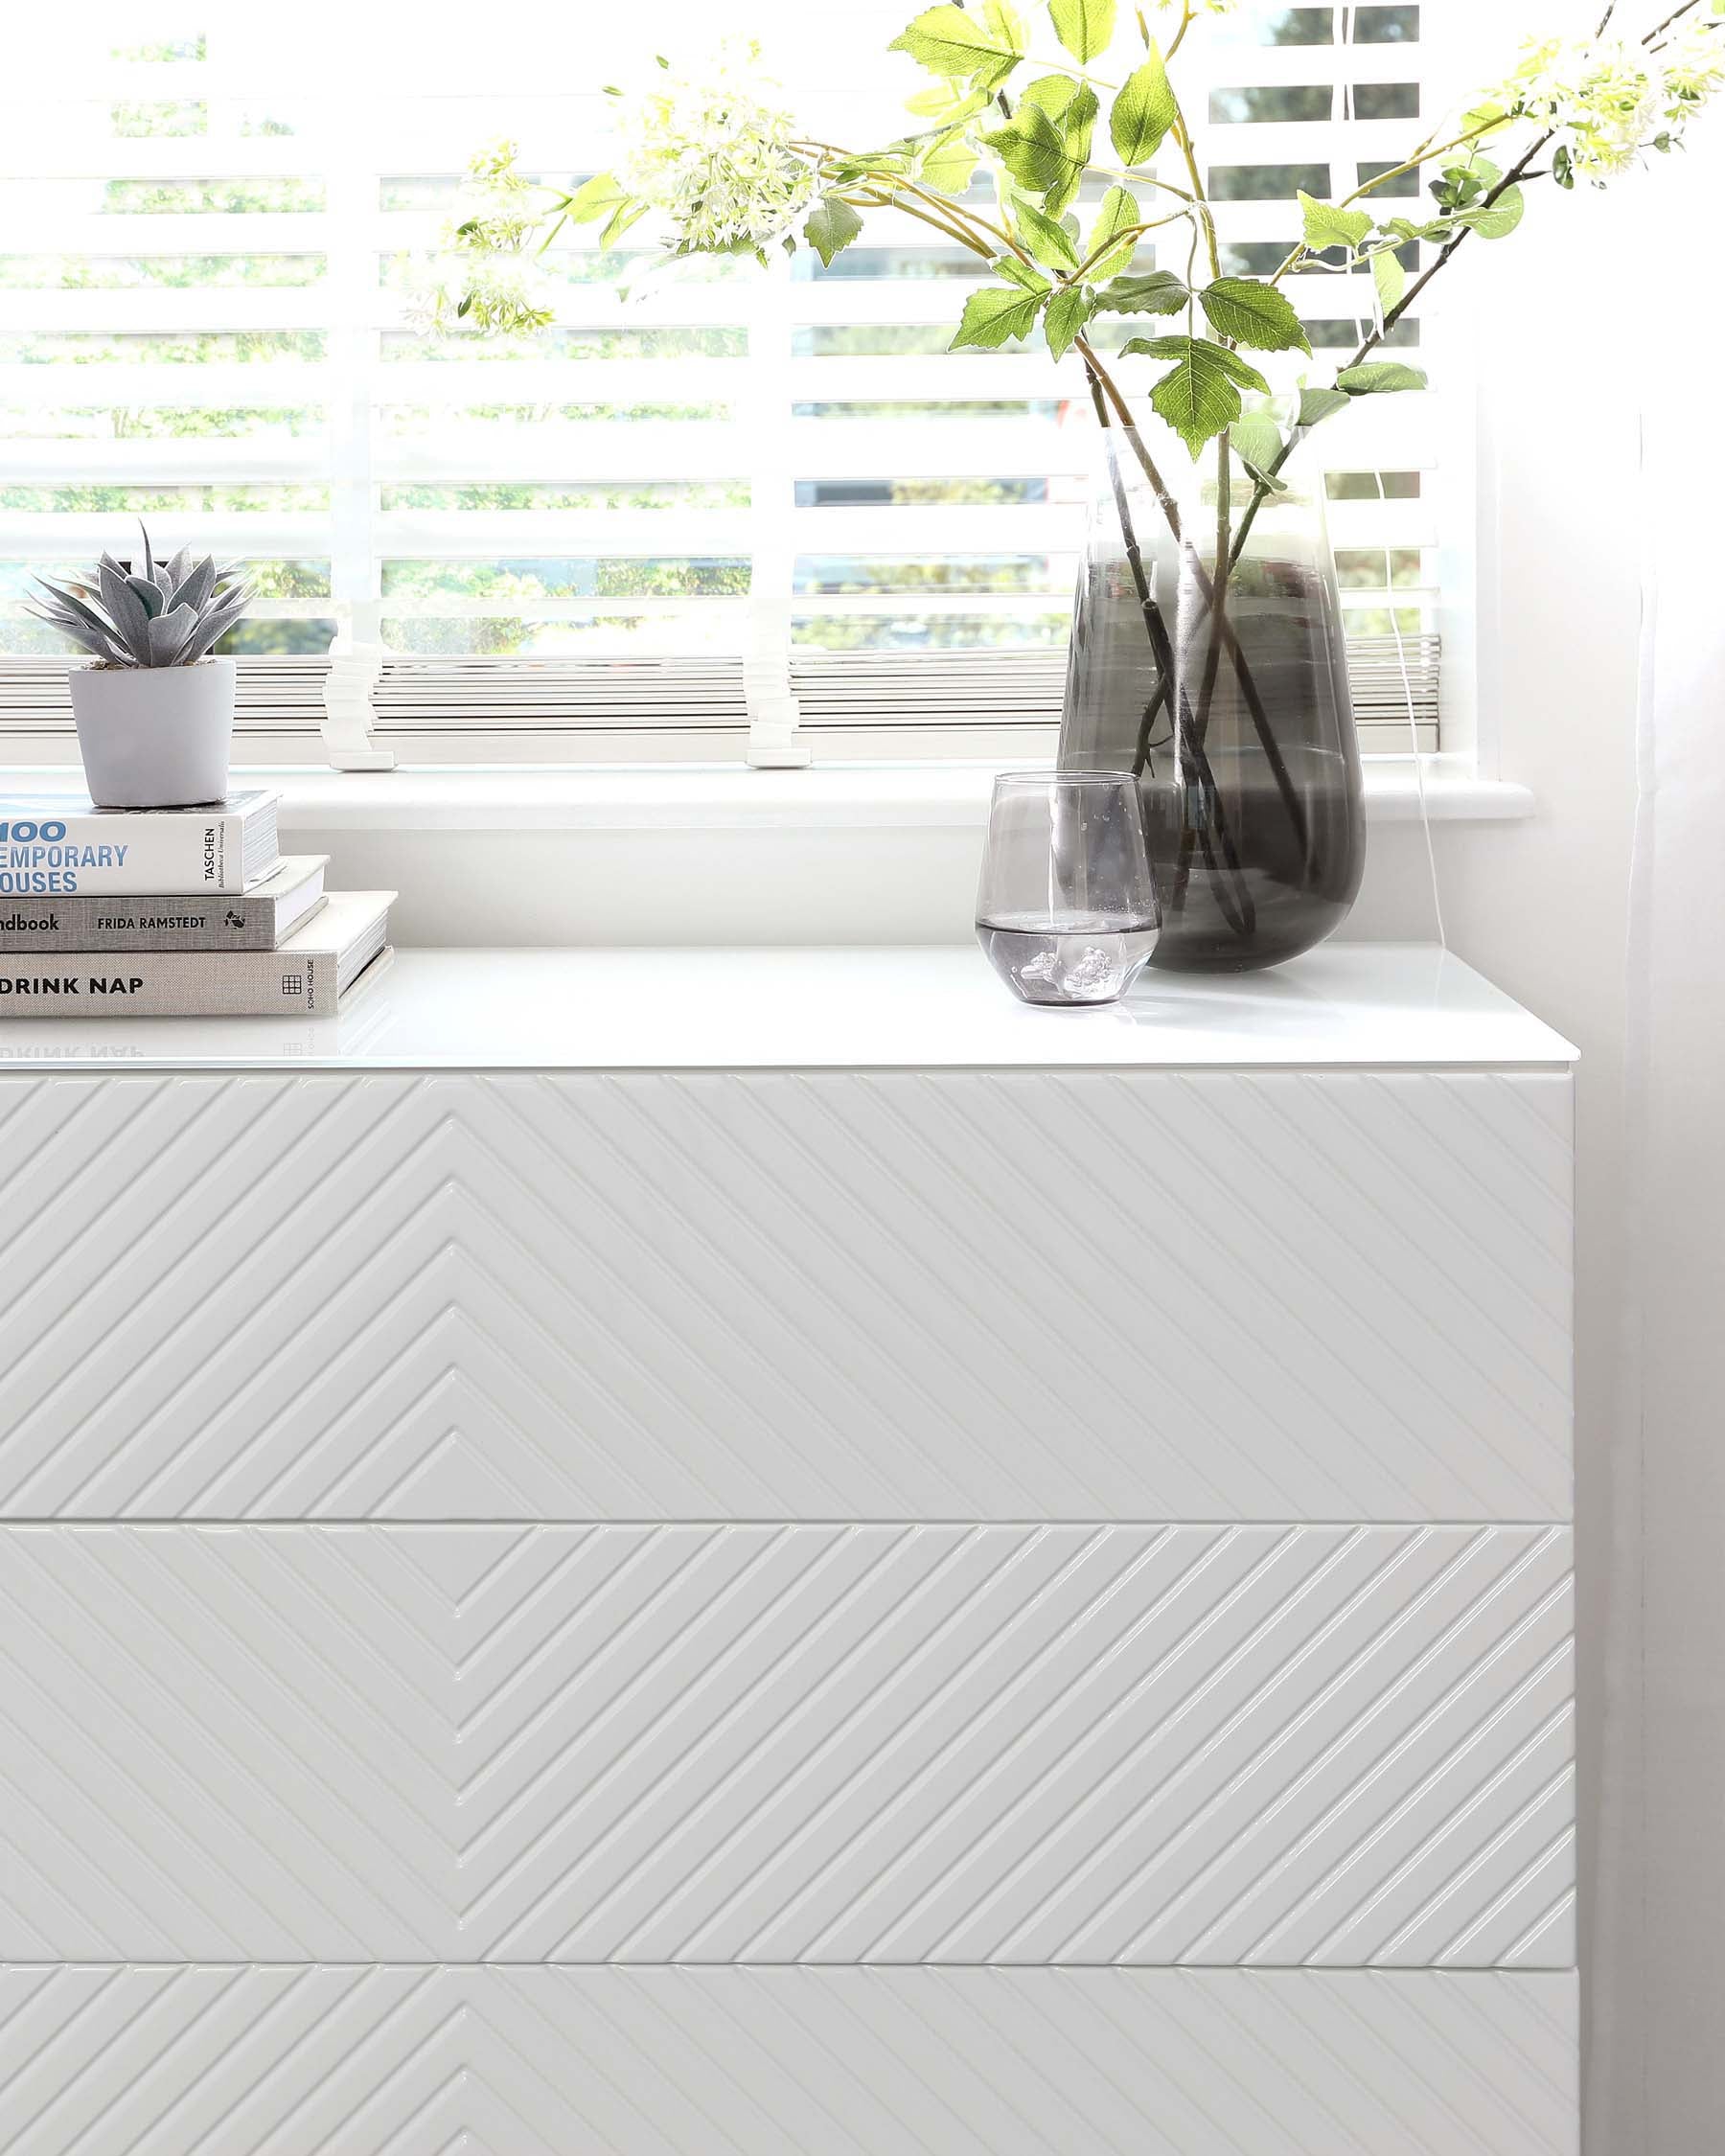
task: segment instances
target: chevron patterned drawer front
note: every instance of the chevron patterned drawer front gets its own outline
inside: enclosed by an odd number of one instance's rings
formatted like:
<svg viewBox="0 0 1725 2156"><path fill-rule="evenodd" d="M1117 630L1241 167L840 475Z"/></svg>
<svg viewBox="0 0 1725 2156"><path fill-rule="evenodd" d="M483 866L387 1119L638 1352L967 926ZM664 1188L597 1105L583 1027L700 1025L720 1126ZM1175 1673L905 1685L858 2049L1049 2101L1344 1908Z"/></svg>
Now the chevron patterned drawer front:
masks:
<svg viewBox="0 0 1725 2156"><path fill-rule="evenodd" d="M1123 1073L53 1078L0 1087L10 1220L38 1257L0 1319L9 1415L0 1442L0 1516L90 1518L1551 1519L1569 1515L1570 1081L1533 1073ZM238 1159L252 1196L235 1204Z"/></svg>
<svg viewBox="0 0 1725 2156"><path fill-rule="evenodd" d="M0 1971L0 2087L8 2092L9 2156L580 2156L612 2150L666 2156L1556 2156L1574 2149L1576 1977L1306 1972L1294 1981L1235 1971L732 1970L115 1966Z"/></svg>
<svg viewBox="0 0 1725 2156"><path fill-rule="evenodd" d="M1 1069L0 1494L0 2149L21 2156L1576 2156L1576 2025L1570 1455L1572 1081L1566 1059L1201 1058L1124 1029L1117 1065L1042 1068L1033 1014L1022 1057L978 1067L740 1067L351 1066Z"/></svg>
<svg viewBox="0 0 1725 2156"><path fill-rule="evenodd" d="M1573 1960L1569 1534L1557 1528L727 1526L643 1528L29 1527L12 1529L0 1622L0 1719L41 1739L0 1764L12 1846L0 1884L0 1956L73 1960L1566 1965Z"/></svg>

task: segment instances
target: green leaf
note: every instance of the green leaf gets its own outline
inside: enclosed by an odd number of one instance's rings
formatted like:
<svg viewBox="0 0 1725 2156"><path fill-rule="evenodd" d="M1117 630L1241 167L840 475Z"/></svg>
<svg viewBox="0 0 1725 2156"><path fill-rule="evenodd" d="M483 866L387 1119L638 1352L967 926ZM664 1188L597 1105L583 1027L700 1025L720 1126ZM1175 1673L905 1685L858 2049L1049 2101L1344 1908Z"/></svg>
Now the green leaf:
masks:
<svg viewBox="0 0 1725 2156"><path fill-rule="evenodd" d="M1500 132L1509 125L1510 116L1505 107L1493 102L1486 102L1470 109L1462 116L1460 131L1478 140L1487 139L1489 135Z"/></svg>
<svg viewBox="0 0 1725 2156"><path fill-rule="evenodd" d="M1258 482L1273 493L1287 491L1287 483L1276 476L1272 469L1282 448L1281 433L1274 419L1264 412L1254 412L1237 419L1228 430L1230 445Z"/></svg>
<svg viewBox="0 0 1725 2156"><path fill-rule="evenodd" d="M1381 310L1386 318L1398 306L1403 296L1406 281L1402 265L1395 252L1390 248L1372 254L1370 261L1371 270Z"/></svg>
<svg viewBox="0 0 1725 2156"><path fill-rule="evenodd" d="M1015 213L1019 236L1034 258L1046 266L1058 271L1072 272L1078 268L1080 259L1074 240L1063 225L1028 204L1019 204Z"/></svg>
<svg viewBox="0 0 1725 2156"><path fill-rule="evenodd" d="M1239 386L1266 394L1270 391L1269 382L1261 372L1234 352L1205 339L1195 338L1190 340L1195 350L1207 356L1213 355L1215 363Z"/></svg>
<svg viewBox="0 0 1725 2156"><path fill-rule="evenodd" d="M1049 0L1049 11L1055 33L1062 46L1081 62L1087 62L1106 50L1114 35L1116 21L1116 0Z"/></svg>
<svg viewBox="0 0 1725 2156"><path fill-rule="evenodd" d="M961 83L945 81L933 84L918 92L907 101L907 109L916 116L958 123L984 109L991 100L987 90L966 90Z"/></svg>
<svg viewBox="0 0 1725 2156"><path fill-rule="evenodd" d="M1253 350L1278 351L1296 349L1310 353L1311 348L1300 317L1284 294L1267 283L1250 278L1223 278L1213 282L1198 294L1205 314L1216 333Z"/></svg>
<svg viewBox="0 0 1725 2156"><path fill-rule="evenodd" d="M1072 167L1063 132L1041 105L1024 101L1005 126L984 133L981 140L992 150L1014 179L1040 195L1056 193L1072 177Z"/></svg>
<svg viewBox="0 0 1725 2156"><path fill-rule="evenodd" d="M1422 369L1400 362L1367 362L1338 371L1336 386L1353 396L1425 389L1429 384Z"/></svg>
<svg viewBox="0 0 1725 2156"><path fill-rule="evenodd" d="M1057 217L1075 195L1091 156L1093 128L1100 108L1093 90L1064 76L1054 75L1037 79L1024 88L1020 107L1021 118L1026 103L1044 110L1059 134L1062 152L1061 169L1052 184L1044 189L1046 209Z"/></svg>
<svg viewBox="0 0 1725 2156"><path fill-rule="evenodd" d="M837 255L863 230L863 219L853 206L838 195L827 195L817 200L803 227L804 236L819 256L824 265L830 265Z"/></svg>
<svg viewBox="0 0 1725 2156"><path fill-rule="evenodd" d="M1153 44L1147 60L1132 74L1116 95L1111 110L1110 130L1114 148L1124 165L1134 167L1153 155L1178 116L1178 104L1160 52Z"/></svg>
<svg viewBox="0 0 1725 2156"><path fill-rule="evenodd" d="M1518 226L1524 214L1525 202L1519 186L1510 185L1488 206L1460 211L1453 221L1470 228L1482 239L1495 239L1506 236Z"/></svg>
<svg viewBox="0 0 1725 2156"><path fill-rule="evenodd" d="M887 50L902 50L935 74L990 90L1004 82L1025 55L1026 43L1023 23L1005 0L988 0L977 11L954 5L937 6L918 14Z"/></svg>
<svg viewBox="0 0 1725 2156"><path fill-rule="evenodd" d="M949 350L964 348L998 349L1009 341L1025 337L1033 329L1048 290L1045 286L1041 293L992 287L972 294L966 301L961 323Z"/></svg>
<svg viewBox="0 0 1725 2156"><path fill-rule="evenodd" d="M629 194L613 174L601 172L587 179L567 201L564 213L575 223L590 222L614 214L619 206L630 199Z"/></svg>
<svg viewBox="0 0 1725 2156"><path fill-rule="evenodd" d="M1416 223L1405 218L1380 219L1379 229L1381 233L1392 236L1400 242L1427 240L1442 242L1453 237L1453 227L1449 220L1440 218Z"/></svg>
<svg viewBox="0 0 1725 2156"><path fill-rule="evenodd" d="M1368 212L1344 209L1319 201L1302 191L1297 191L1303 217L1303 237L1305 245L1316 253L1342 245L1350 251L1358 247L1370 230L1372 219Z"/></svg>
<svg viewBox="0 0 1725 2156"><path fill-rule="evenodd" d="M626 231L648 214L649 207L647 203L625 197L618 205L600 234L600 249L609 248Z"/></svg>
<svg viewBox="0 0 1725 2156"><path fill-rule="evenodd" d="M1183 439L1194 458L1205 443L1225 431L1242 414L1238 369L1253 378L1249 386L1263 387L1263 378L1220 346L1205 339L1174 334L1150 340L1131 339L1123 349L1125 355L1140 352L1156 357L1173 357L1177 363L1151 387L1151 406Z"/></svg>
<svg viewBox="0 0 1725 2156"><path fill-rule="evenodd" d="M1127 267L1137 245L1136 239L1122 243L1120 247L1109 249L1108 244L1118 233L1131 230L1143 221L1137 198L1126 189L1117 185L1108 189L1087 241L1087 257L1091 262L1090 276L1101 281Z"/></svg>
<svg viewBox="0 0 1725 2156"><path fill-rule="evenodd" d="M1116 277L1097 294L1096 310L1126 313L1171 314L1181 311L1186 306L1189 295L1184 281L1170 271L1158 270L1139 275Z"/></svg>
<svg viewBox="0 0 1725 2156"><path fill-rule="evenodd" d="M1049 352L1056 360L1063 358L1091 317L1093 310L1090 297L1081 286L1072 285L1057 289L1047 304L1044 324Z"/></svg>
<svg viewBox="0 0 1725 2156"><path fill-rule="evenodd" d="M1139 353L1154 356L1190 359L1208 371L1218 371L1240 387L1269 394L1269 385L1263 374L1237 354L1211 340L1183 333L1169 333L1151 339L1130 339L1121 349L1124 354Z"/></svg>
<svg viewBox="0 0 1725 2156"><path fill-rule="evenodd" d="M1032 267L1015 256L1003 255L990 264L997 273L1019 285L1024 289L1039 294L1045 293L1050 288L1048 280Z"/></svg>
<svg viewBox="0 0 1725 2156"><path fill-rule="evenodd" d="M1315 426L1330 416L1346 408L1351 401L1344 391L1332 388L1307 388L1300 391L1297 424L1303 428Z"/></svg>
<svg viewBox="0 0 1725 2156"><path fill-rule="evenodd" d="M925 151L920 168L920 177L924 185L950 196L963 195L971 186L978 161L978 152L967 141L962 130L955 130Z"/></svg>
<svg viewBox="0 0 1725 2156"><path fill-rule="evenodd" d="M1073 120L1092 125L1099 108L1093 92L1089 85L1067 74L1051 73L1034 79L1023 86L1019 94L1021 101L1035 104L1058 125Z"/></svg>

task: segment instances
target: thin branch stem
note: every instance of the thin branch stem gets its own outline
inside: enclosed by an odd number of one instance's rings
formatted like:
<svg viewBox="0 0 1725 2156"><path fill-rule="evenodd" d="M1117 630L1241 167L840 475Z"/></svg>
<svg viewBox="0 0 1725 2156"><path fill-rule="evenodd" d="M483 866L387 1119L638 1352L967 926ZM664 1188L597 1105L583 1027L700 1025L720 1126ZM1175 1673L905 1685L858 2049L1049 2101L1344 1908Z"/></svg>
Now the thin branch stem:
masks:
<svg viewBox="0 0 1725 2156"><path fill-rule="evenodd" d="M1385 311L1382 320L1362 342L1353 358L1347 362L1349 367L1359 365L1368 352L1377 346L1469 236L1472 227L1464 225L1443 245L1431 264L1414 280L1394 307ZM1553 132L1548 130L1532 143L1514 166L1484 195L1478 208L1488 211L1513 187L1523 180L1552 141Z"/></svg>
<svg viewBox="0 0 1725 2156"><path fill-rule="evenodd" d="M1105 428L1110 424L1101 398L1116 415L1121 433L1151 486L1197 591L1208 605L1215 600L1218 586L1206 570L1197 548L1187 542L1177 504L1161 474L1118 388L1085 339L1073 340L1092 378L1092 397ZM1307 843L1307 821L1237 632L1224 607L1219 609L1221 634L1266 760L1302 851ZM1214 780L1204 750L1203 730L1175 709L1176 738L1185 741L1201 783L1214 796ZM1223 591L1232 562L1224 554L1216 563ZM1155 706L1149 708L1140 728L1140 744L1145 742ZM1218 823L1218 833L1226 848L1230 843Z"/></svg>
<svg viewBox="0 0 1725 2156"><path fill-rule="evenodd" d="M1088 340L1081 336L1074 339L1074 349L1098 382L1147 479L1177 543L1184 544L1184 535L1177 501L1145 447L1125 398Z"/></svg>
<svg viewBox="0 0 1725 2156"><path fill-rule="evenodd" d="M998 251L955 224L901 200L896 196L877 190L864 195L862 198L865 206L873 208L897 208L915 219L955 241L984 261L992 263Z"/></svg>
<svg viewBox="0 0 1725 2156"><path fill-rule="evenodd" d="M1086 176L1108 179L1130 188L1146 188L1169 195L1189 205L1195 199L1187 191L1152 173L1127 167L1118 167L1092 162L1086 167Z"/></svg>
<svg viewBox="0 0 1725 2156"><path fill-rule="evenodd" d="M1083 281L1091 274L1095 264L1130 240L1135 244L1145 234L1190 218L1192 212L1182 210L1164 218L1124 228L1095 247L1065 282L1073 283Z"/></svg>
<svg viewBox="0 0 1725 2156"><path fill-rule="evenodd" d="M1641 40L1644 47L1649 46L1678 20L1699 4L1699 0L1682 0L1682 4L1676 8L1644 35ZM1600 25L1601 33L1605 25L1603 20ZM1611 11L1607 10L1607 21Z"/></svg>
<svg viewBox="0 0 1725 2156"><path fill-rule="evenodd" d="M1171 130L1182 154L1192 186L1192 198L1204 229L1212 277L1221 278L1218 239L1213 215L1209 206L1196 159L1194 143L1184 118L1178 110Z"/></svg>
<svg viewBox="0 0 1725 2156"><path fill-rule="evenodd" d="M886 171L869 172L867 155L854 156L838 146L815 140L794 143L791 148L805 154L814 153L819 163L834 158L840 169L862 168L862 176L887 198L883 206L906 208L908 214L915 215L901 198L907 195L943 216L954 237L961 237L974 252L992 257L999 249L980 243L973 235L981 232L991 234L1004 249L1028 262L1028 254L1008 231L948 197L927 190L899 173ZM968 227L969 238L959 228ZM921 221L933 221L926 216Z"/></svg>
<svg viewBox="0 0 1725 2156"><path fill-rule="evenodd" d="M1237 935L1250 935L1255 925L1255 909L1212 770L1200 740L1192 734L1190 711L1179 683L1179 662L1172 638L1155 598L1139 548L1130 502L1115 457L1106 450L1107 436L1117 430L1110 426L1103 384L1106 378L1087 362L1092 397L1102 430L1109 475L1128 564L1158 674L1158 682L1141 714L1133 770L1141 777L1149 765L1148 741L1157 711L1164 700L1180 707L1174 722L1182 764L1189 768L1190 783L1206 802L1206 823L1213 830L1232 889L1220 882L1214 895L1218 908ZM1221 877L1207 830L1201 837L1207 861Z"/></svg>
<svg viewBox="0 0 1725 2156"><path fill-rule="evenodd" d="M1438 147L1423 146L1412 158L1362 183L1334 206L1344 210L1392 179L1418 171L1422 165L1463 146L1476 145L1499 124L1493 121ZM1268 280L1273 285L1277 285L1309 255L1314 261L1322 250L1310 250L1303 241L1296 243Z"/></svg>

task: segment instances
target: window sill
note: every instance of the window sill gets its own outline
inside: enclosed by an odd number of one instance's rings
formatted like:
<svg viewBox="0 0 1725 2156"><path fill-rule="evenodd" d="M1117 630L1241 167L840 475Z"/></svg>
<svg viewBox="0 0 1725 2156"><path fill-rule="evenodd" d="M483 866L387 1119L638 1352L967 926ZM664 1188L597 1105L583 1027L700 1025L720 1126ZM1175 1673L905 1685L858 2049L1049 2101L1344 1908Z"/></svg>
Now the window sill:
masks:
<svg viewBox="0 0 1725 2156"><path fill-rule="evenodd" d="M392 932L402 946L879 944L967 942L994 767L989 764L832 764L795 771L756 771L738 766L402 768L386 772L342 773L302 766L245 767L235 781L280 788L285 850L331 855L333 887L397 890ZM1367 814L1373 826L1400 825L1405 840L1382 848L1385 872L1376 894L1366 893L1348 927L1357 936L1398 939L1427 934L1423 875L1397 879L1410 841L1417 850L1417 791L1412 760L1373 759L1367 769ZM1535 804L1526 787L1476 781L1432 759L1422 768L1431 815L1460 825L1532 815ZM20 791L76 787L79 770L40 767L4 775Z"/></svg>
<svg viewBox="0 0 1725 2156"><path fill-rule="evenodd" d="M245 779L281 787L283 834L356 832L655 830L980 830L986 819L994 765L931 764L832 765L790 771L749 769L739 766L576 767L415 767L376 773L338 773L297 767L246 770ZM1525 819L1536 813L1532 794L1525 786L1452 773L1435 758L1425 771L1425 806L1434 821L1477 822ZM1367 820L1373 825L1417 821L1420 813L1417 781L1408 759L1370 759L1366 779ZM36 770L20 782L43 787L50 775Z"/></svg>

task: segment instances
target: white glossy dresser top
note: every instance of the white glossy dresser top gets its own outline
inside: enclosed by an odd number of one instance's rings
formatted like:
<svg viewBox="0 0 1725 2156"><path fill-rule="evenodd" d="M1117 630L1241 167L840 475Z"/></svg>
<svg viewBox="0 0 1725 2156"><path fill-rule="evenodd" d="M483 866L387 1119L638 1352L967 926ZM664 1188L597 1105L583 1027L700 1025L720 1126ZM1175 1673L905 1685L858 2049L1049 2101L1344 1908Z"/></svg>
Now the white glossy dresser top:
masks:
<svg viewBox="0 0 1725 2156"><path fill-rule="evenodd" d="M329 1021L73 1020L0 1021L0 1066L17 1069L248 1068L551 1070L1567 1067L1577 1051L1459 959L1432 946L1340 942L1264 974L1203 979L1147 974L1123 1003L1086 1011L1031 1010L1013 1001L974 948L465 950L400 950L380 964Z"/></svg>

